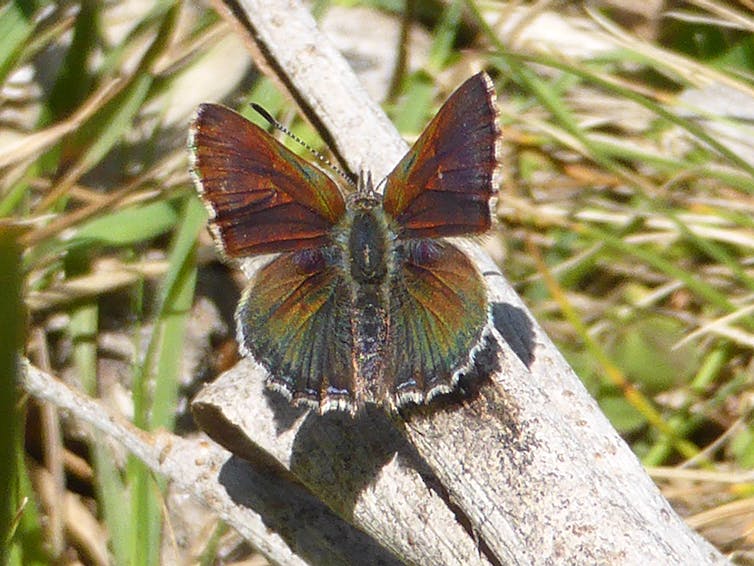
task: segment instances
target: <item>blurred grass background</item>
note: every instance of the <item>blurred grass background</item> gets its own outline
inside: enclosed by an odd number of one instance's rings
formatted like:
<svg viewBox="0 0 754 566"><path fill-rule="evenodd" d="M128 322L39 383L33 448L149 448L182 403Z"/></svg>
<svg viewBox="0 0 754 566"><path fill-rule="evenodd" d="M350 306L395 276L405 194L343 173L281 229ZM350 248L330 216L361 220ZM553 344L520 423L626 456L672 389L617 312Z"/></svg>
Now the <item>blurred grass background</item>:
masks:
<svg viewBox="0 0 754 566"><path fill-rule="evenodd" d="M408 140L414 139L454 87L476 70L486 68L496 82L505 144L496 228L483 242L611 420L687 521L738 563L754 563L754 429L752 422L754 327L754 21L750 2L627 3L409 2L387 0L371 2L315 2L312 9ZM261 104L315 147L321 142L268 80L259 75L232 29L211 8L194 2L51 2L26 0L0 6L0 285L0 313L19 313L15 281L22 276L27 311L26 352L32 362L97 397L147 430L164 428L193 433L186 405L199 383L233 362L232 309L241 279L219 264L204 228L206 218L190 184L185 143L190 112L201 101L222 101L246 113L250 99ZM47 407L16 396L10 380L2 381L5 417L9 455L0 462L7 496L0 525L10 563L142 564L262 560L214 520L189 509L136 459ZM4 377L13 373L14 325L7 325L8 339L2 340Z"/></svg>

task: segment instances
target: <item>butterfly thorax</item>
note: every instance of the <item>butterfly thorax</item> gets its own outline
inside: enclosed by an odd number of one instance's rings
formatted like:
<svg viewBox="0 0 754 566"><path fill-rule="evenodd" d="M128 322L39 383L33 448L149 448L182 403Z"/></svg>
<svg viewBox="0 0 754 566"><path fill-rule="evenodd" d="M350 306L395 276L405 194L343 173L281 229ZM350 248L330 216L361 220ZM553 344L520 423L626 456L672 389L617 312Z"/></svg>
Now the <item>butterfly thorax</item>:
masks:
<svg viewBox="0 0 754 566"><path fill-rule="evenodd" d="M388 248L387 227L383 220L384 214L380 209L372 208L364 208L354 212L350 229L348 244L349 267L350 275L358 285L378 285L385 279L387 272L387 256Z"/></svg>

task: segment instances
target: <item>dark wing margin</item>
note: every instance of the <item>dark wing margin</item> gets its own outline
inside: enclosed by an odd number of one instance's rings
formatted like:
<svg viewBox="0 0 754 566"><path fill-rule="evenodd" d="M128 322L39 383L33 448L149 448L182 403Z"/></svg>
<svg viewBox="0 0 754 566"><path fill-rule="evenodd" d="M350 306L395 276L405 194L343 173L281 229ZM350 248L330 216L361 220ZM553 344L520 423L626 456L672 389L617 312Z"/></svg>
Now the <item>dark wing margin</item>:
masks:
<svg viewBox="0 0 754 566"><path fill-rule="evenodd" d="M196 188L210 214L210 226L218 245L227 257L232 258L320 247L329 243L329 232L345 213L345 202L336 184L323 172L286 148L266 132L234 111L217 104L200 104L190 128L189 143L193 175Z"/></svg>
<svg viewBox="0 0 754 566"><path fill-rule="evenodd" d="M399 224L401 238L441 237L487 232L490 226L490 214L489 201L494 192L497 181L499 131L493 83L487 74L482 72L469 78L448 99L408 153L387 177L383 203L384 210Z"/></svg>

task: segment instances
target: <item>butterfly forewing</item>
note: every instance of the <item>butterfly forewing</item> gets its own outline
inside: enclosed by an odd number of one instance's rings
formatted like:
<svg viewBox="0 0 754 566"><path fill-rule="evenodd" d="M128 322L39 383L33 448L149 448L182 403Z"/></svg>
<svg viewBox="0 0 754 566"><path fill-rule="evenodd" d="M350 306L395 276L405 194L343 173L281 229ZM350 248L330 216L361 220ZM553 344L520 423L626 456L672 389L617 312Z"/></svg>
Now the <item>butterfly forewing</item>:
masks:
<svg viewBox="0 0 754 566"><path fill-rule="evenodd" d="M190 145L197 188L210 212L210 223L218 245L228 257L235 258L257 254L316 248L329 243L332 226L337 223L345 212L345 202L337 186L327 175L286 148L263 130L230 109L214 104L201 104L191 127Z"/></svg>
<svg viewBox="0 0 754 566"><path fill-rule="evenodd" d="M387 177L383 205L386 212L395 219L401 230L401 238L412 238L452 236L483 232L490 228L489 200L494 191L494 179L497 166L496 146L499 138L492 82L485 73L479 73L469 79L451 95L408 153Z"/></svg>

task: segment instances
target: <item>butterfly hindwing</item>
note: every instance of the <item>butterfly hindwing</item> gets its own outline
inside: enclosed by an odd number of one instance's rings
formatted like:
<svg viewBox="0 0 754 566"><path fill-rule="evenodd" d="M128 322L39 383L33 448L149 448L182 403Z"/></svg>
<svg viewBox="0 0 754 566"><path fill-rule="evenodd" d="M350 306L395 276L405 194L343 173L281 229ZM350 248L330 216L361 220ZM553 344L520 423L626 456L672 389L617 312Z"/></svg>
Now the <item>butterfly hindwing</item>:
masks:
<svg viewBox="0 0 754 566"><path fill-rule="evenodd" d="M344 214L345 202L337 186L327 175L286 148L266 132L232 110L216 104L201 104L198 109L191 128L190 146L197 189L210 212L210 224L218 245L227 257L235 258L259 254L314 248L328 244L330 230Z"/></svg>
<svg viewBox="0 0 754 566"><path fill-rule="evenodd" d="M497 163L496 146L499 137L492 81L485 73L479 73L469 79L452 94L406 155L388 176L384 193L383 209L398 223L403 238L454 236L485 232L490 226L489 200L493 193Z"/></svg>
<svg viewBox="0 0 754 566"><path fill-rule="evenodd" d="M468 257L451 243L441 240L420 239L405 242L399 251L401 259L391 286L387 374L393 381L393 389L398 406L408 401L421 402L428 400L436 394L451 391L459 372L469 365L474 351L481 339L488 320L488 304L485 285L480 274Z"/></svg>
<svg viewBox="0 0 754 566"><path fill-rule="evenodd" d="M348 286L337 267L339 250L332 247L313 250L304 250L281 254L259 270L241 300L236 315L242 349L250 354L268 370L268 384L295 401L303 401L317 405L323 409L347 405L354 392L353 372L351 360L352 344Z"/></svg>

